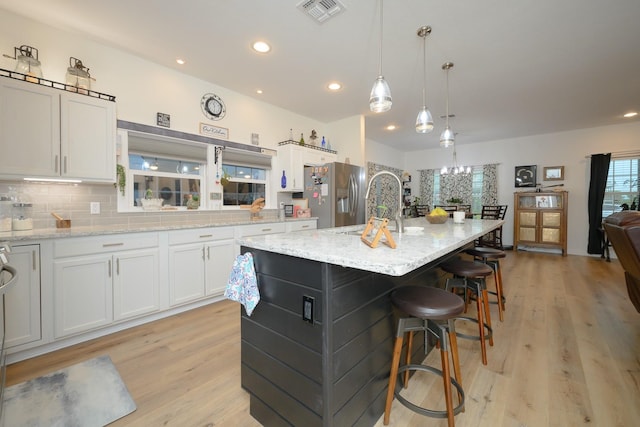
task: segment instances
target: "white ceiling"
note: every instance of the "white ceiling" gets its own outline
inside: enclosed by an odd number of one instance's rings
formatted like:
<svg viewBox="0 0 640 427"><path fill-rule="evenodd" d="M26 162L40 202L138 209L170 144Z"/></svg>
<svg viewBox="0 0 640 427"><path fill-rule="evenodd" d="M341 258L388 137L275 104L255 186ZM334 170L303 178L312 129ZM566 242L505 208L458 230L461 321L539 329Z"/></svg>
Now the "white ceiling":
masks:
<svg viewBox="0 0 640 427"><path fill-rule="evenodd" d="M471 143L621 123L635 119L622 119L623 112L640 109L640 0L455 0L387 0L384 4L383 73L392 90L393 106L390 112L376 114L369 112L368 97L378 71L379 43L379 18L376 0L342 0L346 10L320 25L297 9L298 0L133 0L0 0L0 6L55 26L85 34L97 40L233 90L326 123L362 113L366 116L366 137L405 151L437 147L445 112L445 72L440 68L447 60L456 63L450 74L451 123L459 144ZM427 102L436 122L436 130L421 136L414 131L415 118L422 103L422 40L415 33L424 24L434 28L427 40ZM257 55L251 51L251 43L260 37L274 47L268 55ZM345 86L339 93L329 93L325 85L332 80L338 80ZM399 128L393 133L382 129L389 123ZM183 67L174 62L179 56L187 61Z"/></svg>

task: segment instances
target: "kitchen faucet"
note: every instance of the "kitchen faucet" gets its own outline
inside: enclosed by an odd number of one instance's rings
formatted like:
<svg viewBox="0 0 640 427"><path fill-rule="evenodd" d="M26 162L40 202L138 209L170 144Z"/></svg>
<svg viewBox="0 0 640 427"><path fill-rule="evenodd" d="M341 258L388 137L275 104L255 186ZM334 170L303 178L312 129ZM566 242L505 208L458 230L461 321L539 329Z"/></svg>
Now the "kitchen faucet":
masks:
<svg viewBox="0 0 640 427"><path fill-rule="evenodd" d="M384 174L389 175L395 178L398 183L399 188L398 209L395 217L396 225L396 229L400 235L401 234L404 233L404 228L402 214L402 207L403 191L402 184L398 176L388 171L384 170L379 172L378 172L371 177L369 181L366 194L364 199L368 199L369 197L371 186L376 177Z"/></svg>

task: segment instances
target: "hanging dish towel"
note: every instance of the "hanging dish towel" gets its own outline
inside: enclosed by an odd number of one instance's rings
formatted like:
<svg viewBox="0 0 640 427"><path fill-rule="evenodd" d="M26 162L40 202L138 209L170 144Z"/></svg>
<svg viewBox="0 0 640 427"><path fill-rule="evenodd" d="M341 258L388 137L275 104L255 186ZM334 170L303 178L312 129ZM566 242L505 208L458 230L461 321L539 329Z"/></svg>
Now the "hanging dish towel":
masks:
<svg viewBox="0 0 640 427"><path fill-rule="evenodd" d="M252 312L260 300L260 296L257 284L257 280L254 267L252 254L249 252L238 256L234 262L227 286L224 295L228 299L241 303L245 308L247 315L251 316Z"/></svg>

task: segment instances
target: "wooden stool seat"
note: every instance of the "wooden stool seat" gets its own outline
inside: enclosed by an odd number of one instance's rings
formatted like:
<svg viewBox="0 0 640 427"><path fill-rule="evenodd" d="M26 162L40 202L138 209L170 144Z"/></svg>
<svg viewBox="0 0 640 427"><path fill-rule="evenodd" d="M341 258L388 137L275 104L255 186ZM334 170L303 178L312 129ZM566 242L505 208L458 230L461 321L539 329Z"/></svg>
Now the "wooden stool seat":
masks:
<svg viewBox="0 0 640 427"><path fill-rule="evenodd" d="M492 301L490 302L498 305L499 320L504 322L504 315L506 299L504 295L502 277L499 259L506 258L506 254L503 250L485 247L477 247L464 251L468 254L474 257L474 259L483 262L492 268L494 273L494 279L496 290L487 292L496 296L496 301Z"/></svg>
<svg viewBox="0 0 640 427"><path fill-rule="evenodd" d="M392 304L400 311L408 315L399 317L394 345L392 361L385 407L384 426L389 424L391 407L394 397L405 406L417 413L428 416L447 419L450 427L454 427L454 416L464 409L464 392L461 385L461 377L455 330L454 319L464 311L465 303L460 297L452 293L436 288L425 286L404 286L393 291L391 295ZM410 371L424 371L434 373L442 376L444 385L446 411L429 409L413 404L402 396L396 389L399 374L403 374L403 385L405 389L408 385ZM432 334L438 339L441 355L442 371L431 366L419 364L411 364L413 333L419 331ZM408 333L406 363L400 366L404 335ZM457 407L453 407L452 386L456 389L459 403ZM449 362L449 349L451 353L455 378L451 377Z"/></svg>
<svg viewBox="0 0 640 427"><path fill-rule="evenodd" d="M486 264L467 260L457 259L440 264L440 268L444 271L453 275L453 277L446 280L446 290L453 291L458 288L463 289L466 302L470 290L475 296L477 307L477 319L469 317L460 317L459 320L466 320L478 323L478 335L469 335L457 333L459 338L479 340L481 347L482 363L486 365L487 361L486 345L485 340L488 340L490 345L493 346L493 331L492 331L488 297L485 278L493 273L494 270Z"/></svg>

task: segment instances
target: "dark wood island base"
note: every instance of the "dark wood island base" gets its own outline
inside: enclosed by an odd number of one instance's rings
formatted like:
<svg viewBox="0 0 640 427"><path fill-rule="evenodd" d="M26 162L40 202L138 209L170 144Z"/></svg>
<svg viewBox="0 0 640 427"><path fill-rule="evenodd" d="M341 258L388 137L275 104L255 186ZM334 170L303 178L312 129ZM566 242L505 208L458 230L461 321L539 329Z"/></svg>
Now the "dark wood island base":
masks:
<svg viewBox="0 0 640 427"><path fill-rule="evenodd" d="M395 323L389 294L395 287L411 284L437 285L438 281L437 265L460 251L456 251L401 276L393 276L244 247L241 252L252 252L261 295L261 300L249 318L241 308L242 387L250 393L250 414L264 426L373 426L383 414L395 331ZM422 360L425 353L424 334L414 340L414 360Z"/></svg>

